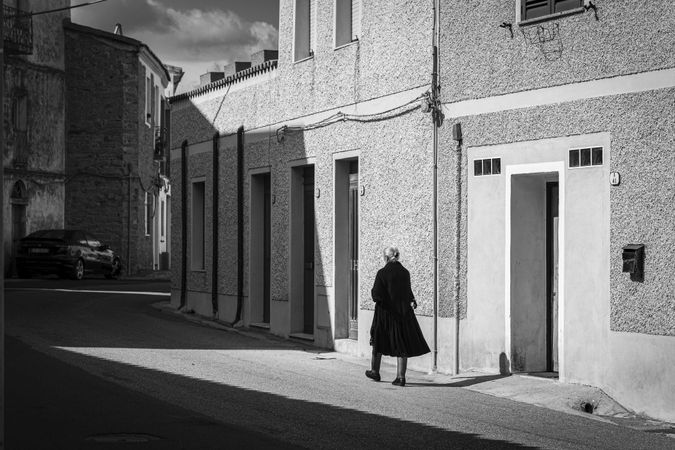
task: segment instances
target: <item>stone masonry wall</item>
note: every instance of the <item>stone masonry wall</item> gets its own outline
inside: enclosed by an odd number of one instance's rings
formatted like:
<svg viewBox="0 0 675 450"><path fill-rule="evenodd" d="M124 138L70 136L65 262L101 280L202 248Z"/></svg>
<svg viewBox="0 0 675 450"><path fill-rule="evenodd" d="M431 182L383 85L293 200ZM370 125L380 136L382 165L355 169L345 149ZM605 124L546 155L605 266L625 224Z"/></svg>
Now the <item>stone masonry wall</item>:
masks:
<svg viewBox="0 0 675 450"><path fill-rule="evenodd" d="M66 227L83 229L95 234L101 241L109 244L121 257L125 268L128 259L127 246L128 169L124 157L124 149L137 147L133 131L137 126L134 120L129 120L124 91L137 83L136 77L137 69L136 56L126 47L114 46L89 34L68 30L66 34L67 103L68 109L67 150ZM131 248L136 247L132 234Z"/></svg>

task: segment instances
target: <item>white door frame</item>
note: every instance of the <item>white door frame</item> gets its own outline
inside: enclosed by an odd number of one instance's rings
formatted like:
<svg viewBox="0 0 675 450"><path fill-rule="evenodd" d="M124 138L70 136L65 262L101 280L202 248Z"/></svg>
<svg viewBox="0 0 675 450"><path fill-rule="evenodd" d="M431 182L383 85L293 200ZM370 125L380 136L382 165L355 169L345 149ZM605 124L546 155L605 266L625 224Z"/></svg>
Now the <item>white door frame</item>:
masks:
<svg viewBox="0 0 675 450"><path fill-rule="evenodd" d="M558 352L559 381L564 381L564 365L565 361L564 342L565 273L565 161L511 165L506 165L505 226L505 338L505 353L507 357L510 371L512 358L511 351L511 207L512 175L522 174L553 173L558 173L559 193L558 246L559 250L558 277Z"/></svg>

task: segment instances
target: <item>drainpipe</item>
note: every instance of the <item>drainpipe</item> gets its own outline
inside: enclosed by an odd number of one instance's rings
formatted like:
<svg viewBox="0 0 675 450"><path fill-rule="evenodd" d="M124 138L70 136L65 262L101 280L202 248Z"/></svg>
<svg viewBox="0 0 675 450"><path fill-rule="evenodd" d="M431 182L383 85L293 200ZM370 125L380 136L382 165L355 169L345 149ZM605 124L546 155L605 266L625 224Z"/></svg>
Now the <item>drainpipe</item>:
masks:
<svg viewBox="0 0 675 450"><path fill-rule="evenodd" d="M233 322L234 326L242 320L243 299L244 265L244 192L244 159L243 155L244 149L244 127L240 126L237 132L237 307L235 319Z"/></svg>
<svg viewBox="0 0 675 450"><path fill-rule="evenodd" d="M188 141L184 140L181 145L181 292L179 310L186 306L187 284L187 235L188 231L187 216L188 210L187 206L188 198L187 190L188 176Z"/></svg>
<svg viewBox="0 0 675 450"><path fill-rule="evenodd" d="M440 124L440 102L438 96L439 92L438 75L438 37L439 23L438 25L439 0L433 0L432 56L433 60L432 64L433 68L432 72L431 93L433 132L433 184L432 205L433 211L432 215L433 227L433 345L432 356L433 354L432 372L437 372L438 352L438 128Z"/></svg>
<svg viewBox="0 0 675 450"><path fill-rule="evenodd" d="M132 266L131 249L131 225L132 221L131 216L132 207L131 209L132 195L132 166L129 162L127 166L128 172L127 182L128 188L128 194L127 217L127 274L130 275Z"/></svg>
<svg viewBox="0 0 675 450"><path fill-rule="evenodd" d="M218 301L219 254L219 198L219 145L220 135L217 131L213 137L212 164L212 170L213 174L212 181L212 275L212 306L213 316L217 317L219 308Z"/></svg>
<svg viewBox="0 0 675 450"><path fill-rule="evenodd" d="M455 236L453 290L453 311L455 320L454 353L454 368L453 372L455 375L459 373L460 365L459 351L460 329L460 273L461 261L460 257L461 247L460 241L461 237L462 211L461 201L462 199L462 181L461 177L462 173L462 141L461 128L459 123L454 125L454 137L457 142L456 159L455 188L454 202L457 209L455 216Z"/></svg>

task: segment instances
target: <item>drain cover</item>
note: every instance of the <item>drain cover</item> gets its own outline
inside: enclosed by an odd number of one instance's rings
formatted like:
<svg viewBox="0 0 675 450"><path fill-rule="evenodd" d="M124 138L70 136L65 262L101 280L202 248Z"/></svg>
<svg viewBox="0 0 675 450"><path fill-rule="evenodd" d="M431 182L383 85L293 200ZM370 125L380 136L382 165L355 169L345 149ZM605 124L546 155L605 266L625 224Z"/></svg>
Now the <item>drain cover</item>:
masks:
<svg viewBox="0 0 675 450"><path fill-rule="evenodd" d="M135 433L117 433L113 434L101 434L87 437L86 440L101 443L140 443L159 440L159 437L147 434Z"/></svg>

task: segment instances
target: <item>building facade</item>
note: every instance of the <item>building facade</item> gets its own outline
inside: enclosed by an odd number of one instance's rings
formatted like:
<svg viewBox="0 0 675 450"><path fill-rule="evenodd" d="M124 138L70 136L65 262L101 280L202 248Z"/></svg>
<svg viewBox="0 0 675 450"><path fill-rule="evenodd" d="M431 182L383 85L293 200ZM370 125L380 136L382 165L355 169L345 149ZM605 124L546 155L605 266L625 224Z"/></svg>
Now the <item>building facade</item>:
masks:
<svg viewBox="0 0 675 450"><path fill-rule="evenodd" d="M4 185L4 255L6 275L11 275L14 270L12 263L17 240L38 229L64 227L65 171L65 54L62 21L70 16L69 10L31 17L30 13L69 6L69 1L37 0L4 1L4 46L5 50L3 124L5 135L5 144L3 155Z"/></svg>
<svg viewBox="0 0 675 450"><path fill-rule="evenodd" d="M168 260L170 185L165 160L165 148L168 144L167 93L173 92L172 77L157 57L143 42L121 35L121 26L111 33L65 21L67 92L66 98L68 126L66 136L68 182L66 186L65 212L66 226L86 229L108 244L121 256L123 267L128 274L159 269L162 261Z"/></svg>
<svg viewBox="0 0 675 450"><path fill-rule="evenodd" d="M664 0L636 10L632 1L585 1L415 2L281 0L278 61L259 61L198 89L172 98L172 304L225 322L268 329L272 333L359 355L368 355L373 306L369 293L386 245L399 246L418 302L417 317L433 353L411 361L411 367L452 373L474 369L496 373L557 372L561 381L599 386L628 408L662 419L675 420L672 384L675 344L675 296L671 205L675 179L668 169L673 166L673 90L675 84L672 34L663 31L675 22Z"/></svg>

